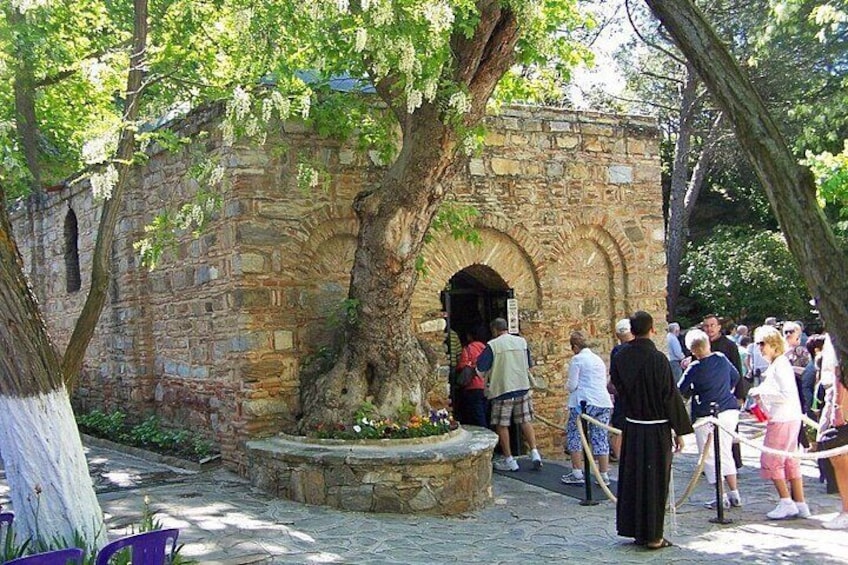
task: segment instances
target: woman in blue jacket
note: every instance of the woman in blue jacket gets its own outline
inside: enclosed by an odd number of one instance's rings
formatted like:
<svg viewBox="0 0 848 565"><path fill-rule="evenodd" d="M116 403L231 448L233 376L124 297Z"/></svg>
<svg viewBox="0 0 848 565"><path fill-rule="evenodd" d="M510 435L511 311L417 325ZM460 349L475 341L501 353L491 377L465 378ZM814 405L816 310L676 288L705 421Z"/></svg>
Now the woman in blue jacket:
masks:
<svg viewBox="0 0 848 565"><path fill-rule="evenodd" d="M733 391L739 377L738 371L728 359L720 352L711 352L709 336L701 330L690 330L686 335L686 344L696 360L692 362L682 376L678 386L683 396L692 398L692 407L697 445L701 454L712 427L708 425L698 426L699 420L711 415L713 403L717 406L719 421L721 425L720 438L720 457L722 473L728 487L722 503L726 508L731 506L738 507L742 505L738 489L736 469L732 453L733 438L725 430L735 430L739 419L739 407ZM716 472L714 456L709 456L706 461L704 471L709 483L716 484ZM714 508L718 501L714 500L705 505L710 508Z"/></svg>

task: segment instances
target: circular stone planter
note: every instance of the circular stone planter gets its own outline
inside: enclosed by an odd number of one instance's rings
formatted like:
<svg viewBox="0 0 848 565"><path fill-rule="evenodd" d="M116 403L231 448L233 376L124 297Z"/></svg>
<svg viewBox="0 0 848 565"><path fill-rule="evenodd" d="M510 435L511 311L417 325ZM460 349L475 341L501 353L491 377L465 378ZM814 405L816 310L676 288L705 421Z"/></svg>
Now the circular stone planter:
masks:
<svg viewBox="0 0 848 565"><path fill-rule="evenodd" d="M452 515L478 508L491 501L492 453L498 437L486 428L460 428L444 436L399 440L324 440L285 435L247 442L249 477L254 485L274 495L299 502L356 511L435 514Z"/></svg>

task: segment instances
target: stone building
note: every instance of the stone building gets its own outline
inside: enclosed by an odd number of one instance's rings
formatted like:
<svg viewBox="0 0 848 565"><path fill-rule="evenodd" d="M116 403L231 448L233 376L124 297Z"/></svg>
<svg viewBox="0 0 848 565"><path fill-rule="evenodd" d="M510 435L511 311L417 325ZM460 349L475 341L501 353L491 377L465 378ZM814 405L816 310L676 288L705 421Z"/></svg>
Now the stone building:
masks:
<svg viewBox="0 0 848 565"><path fill-rule="evenodd" d="M120 409L139 418L151 413L176 426L206 433L220 445L225 461L238 469L245 464L243 441L291 428L299 413L299 374L304 364L320 356L330 336L331 315L345 298L358 225L350 206L354 195L381 173L374 157L308 131L301 122L285 122L282 134L263 145L224 147L215 136L205 145L205 154L217 156L226 166L227 187L222 191L222 207L197 239L186 233L152 272L141 266L133 246L155 214L189 201L199 188L189 176L192 152L153 151L148 164L138 169L127 197L112 254L113 283L74 398L77 409ZM505 313L507 296L517 299L521 331L531 345L543 389L536 392L537 412L556 423L565 421L564 371L570 356L568 332L582 328L596 341L602 357L612 348L614 321L639 307L663 318L665 281L658 131L652 119L519 106L487 119L485 148L452 183L456 200L476 206L482 244L477 246L439 235L425 249L427 273L418 283L412 306L418 330L426 331L433 312L443 311L449 298L452 325L460 329ZM19 244L54 341L63 351L87 293L99 206L85 182L51 193L39 209L27 202L11 213ZM297 165L304 160L322 164L329 181L308 192L297 188ZM561 453L561 432L539 424L537 433L545 456ZM190 131L217 119L214 109L191 116L177 126ZM425 335L438 347L445 334L436 330ZM431 397L436 398L447 388L442 382Z"/></svg>

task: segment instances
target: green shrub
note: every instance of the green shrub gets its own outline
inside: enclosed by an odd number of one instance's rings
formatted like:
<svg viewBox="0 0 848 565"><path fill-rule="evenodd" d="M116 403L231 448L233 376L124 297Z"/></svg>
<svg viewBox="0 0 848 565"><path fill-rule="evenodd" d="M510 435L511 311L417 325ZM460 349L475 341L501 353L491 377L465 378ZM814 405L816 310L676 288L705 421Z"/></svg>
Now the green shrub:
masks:
<svg viewBox="0 0 848 565"><path fill-rule="evenodd" d="M682 291L696 302L691 317L699 321L700 317L708 313L716 313L739 322L761 324L767 316L775 316L780 319L809 320L811 316L808 290L780 232L761 231L753 232L740 228L721 228L705 241L696 246L690 246L683 264Z"/></svg>

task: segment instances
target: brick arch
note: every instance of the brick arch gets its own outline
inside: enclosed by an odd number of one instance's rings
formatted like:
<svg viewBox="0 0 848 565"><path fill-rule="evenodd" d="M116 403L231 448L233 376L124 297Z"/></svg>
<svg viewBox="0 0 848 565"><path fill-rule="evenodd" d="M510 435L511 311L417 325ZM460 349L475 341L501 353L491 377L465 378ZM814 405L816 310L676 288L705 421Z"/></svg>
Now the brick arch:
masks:
<svg viewBox="0 0 848 565"><path fill-rule="evenodd" d="M358 221L349 210L345 212L333 207L324 207L314 212L305 218L302 225L304 240L300 248L296 269L298 276L312 276L343 271L349 275L353 258L351 250L355 250L358 230Z"/></svg>
<svg viewBox="0 0 848 565"><path fill-rule="evenodd" d="M492 227L480 226L478 228L483 244L478 245L456 240L448 235L444 235L426 245L423 254L426 260L427 274L420 279L413 298L413 310L421 312L428 312L440 308L439 297L446 284L456 273L473 265L481 265L491 268L513 289L522 309L535 311L540 308L542 296L539 268L534 256L541 256L540 247L534 244L528 234L521 238L530 245L526 247L511 234Z"/></svg>
<svg viewBox="0 0 848 565"><path fill-rule="evenodd" d="M636 259L635 250L622 231L617 238L603 225L595 224L583 224L573 225L565 224L563 228L561 238L554 246L552 253L564 271L570 273L578 273L581 269L580 263L586 259L582 254L571 253L583 243L589 242L600 255L609 272L611 286L609 299L613 318L619 318L629 313L629 301L630 289L629 272L634 266Z"/></svg>

